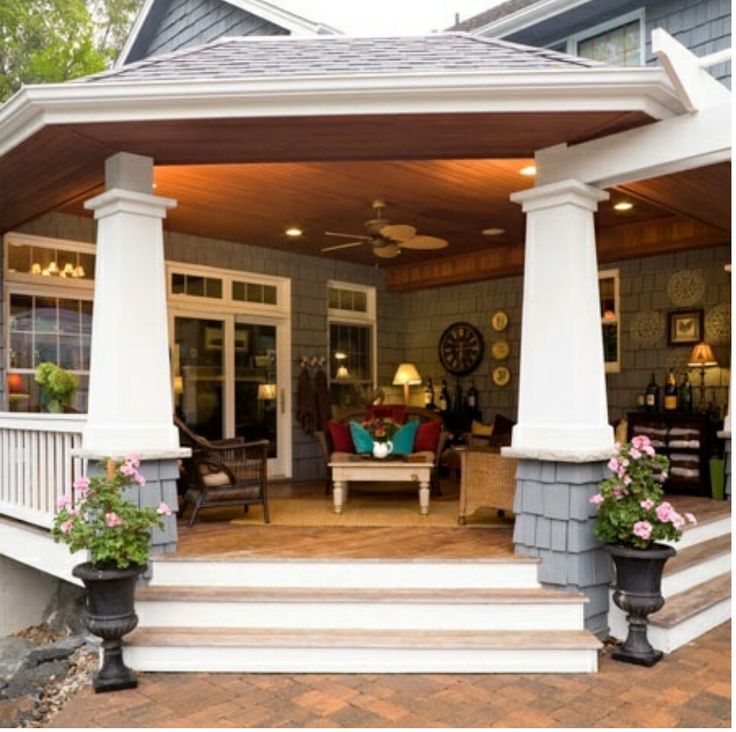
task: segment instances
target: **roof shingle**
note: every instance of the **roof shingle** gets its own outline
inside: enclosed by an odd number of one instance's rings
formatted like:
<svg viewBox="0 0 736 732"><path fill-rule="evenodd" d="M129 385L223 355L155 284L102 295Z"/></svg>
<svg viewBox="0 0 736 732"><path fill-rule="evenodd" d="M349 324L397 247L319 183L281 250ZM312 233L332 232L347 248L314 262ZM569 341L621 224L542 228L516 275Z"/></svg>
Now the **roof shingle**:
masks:
<svg viewBox="0 0 736 732"><path fill-rule="evenodd" d="M403 72L524 70L599 67L600 63L544 49L531 47L496 39L483 38L463 33L440 33L424 36L378 37L373 38L330 36L308 38L298 37L251 37L223 38L204 45L144 60L77 80L87 82L112 82L214 79L228 79L271 76L292 76L330 74L377 74Z"/></svg>

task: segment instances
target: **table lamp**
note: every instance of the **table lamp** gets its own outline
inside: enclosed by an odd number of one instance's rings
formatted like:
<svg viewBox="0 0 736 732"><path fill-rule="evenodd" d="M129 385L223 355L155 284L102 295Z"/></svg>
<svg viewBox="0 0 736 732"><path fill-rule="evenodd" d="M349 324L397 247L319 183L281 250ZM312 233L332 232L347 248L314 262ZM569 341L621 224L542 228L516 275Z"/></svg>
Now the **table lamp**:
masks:
<svg viewBox="0 0 736 732"><path fill-rule="evenodd" d="M415 365L411 363L401 363L398 367L393 380L393 385L403 386L404 402L405 406L409 404L409 389L410 385L418 385L422 383L421 377Z"/></svg>
<svg viewBox="0 0 736 732"><path fill-rule="evenodd" d="M700 411L704 410L706 405L705 392L705 372L706 368L714 367L718 365L716 358L710 345L705 342L699 342L694 346L689 358L688 367L693 368L698 368L700 371L700 378L701 382L700 387L701 395L699 405Z"/></svg>

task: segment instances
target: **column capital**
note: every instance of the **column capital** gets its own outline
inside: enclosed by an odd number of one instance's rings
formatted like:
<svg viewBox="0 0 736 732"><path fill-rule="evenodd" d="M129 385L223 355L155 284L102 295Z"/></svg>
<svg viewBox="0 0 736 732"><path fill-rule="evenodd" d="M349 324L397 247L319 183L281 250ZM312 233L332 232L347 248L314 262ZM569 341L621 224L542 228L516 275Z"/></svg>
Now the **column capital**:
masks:
<svg viewBox="0 0 736 732"><path fill-rule="evenodd" d="M510 201L521 204L525 213L563 205L575 205L594 212L597 210L598 203L609 199L609 194L603 190L574 179L569 179L511 193Z"/></svg>
<svg viewBox="0 0 736 732"><path fill-rule="evenodd" d="M114 188L84 202L84 208L94 211L96 220L118 213L131 213L139 215L162 219L166 217L167 209L175 207L178 202L174 199L161 197L150 194Z"/></svg>

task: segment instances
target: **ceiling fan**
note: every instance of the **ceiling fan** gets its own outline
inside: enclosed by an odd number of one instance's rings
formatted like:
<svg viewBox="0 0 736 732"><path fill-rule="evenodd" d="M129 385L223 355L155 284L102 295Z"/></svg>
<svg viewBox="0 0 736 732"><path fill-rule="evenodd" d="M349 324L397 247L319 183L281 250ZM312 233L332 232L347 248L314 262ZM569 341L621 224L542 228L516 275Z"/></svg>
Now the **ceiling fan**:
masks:
<svg viewBox="0 0 736 732"><path fill-rule="evenodd" d="M344 249L370 244L374 254L379 257L388 259L393 258L401 254L402 249L427 250L445 249L449 244L446 240L432 236L418 235L414 226L399 224L392 224L384 218L384 211L386 204L380 200L374 200L371 206L375 217L364 223L368 235L358 235L336 232L325 232L326 236L352 239L353 241L323 248L321 252L326 252Z"/></svg>

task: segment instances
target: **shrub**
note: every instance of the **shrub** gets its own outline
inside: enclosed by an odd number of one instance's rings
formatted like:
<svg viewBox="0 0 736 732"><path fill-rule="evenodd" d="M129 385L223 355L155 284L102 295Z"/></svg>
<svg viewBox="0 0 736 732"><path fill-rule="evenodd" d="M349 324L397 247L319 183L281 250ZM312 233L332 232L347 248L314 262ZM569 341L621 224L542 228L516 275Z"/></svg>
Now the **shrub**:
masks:
<svg viewBox="0 0 736 732"><path fill-rule="evenodd" d="M49 362L45 362L38 365L35 372L35 380L41 387L42 405L50 412L58 413L63 411L64 406L70 404L79 386L79 380L75 374Z"/></svg>

